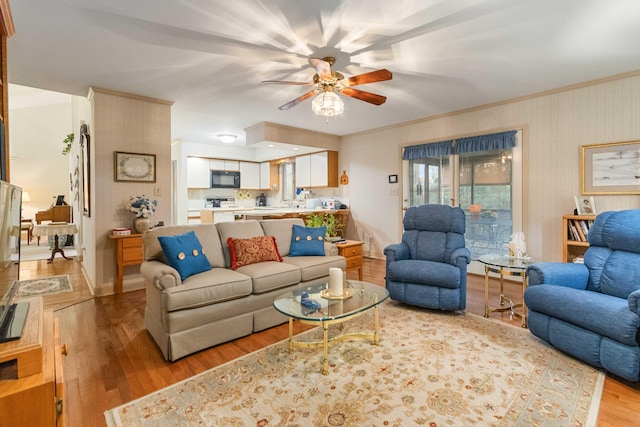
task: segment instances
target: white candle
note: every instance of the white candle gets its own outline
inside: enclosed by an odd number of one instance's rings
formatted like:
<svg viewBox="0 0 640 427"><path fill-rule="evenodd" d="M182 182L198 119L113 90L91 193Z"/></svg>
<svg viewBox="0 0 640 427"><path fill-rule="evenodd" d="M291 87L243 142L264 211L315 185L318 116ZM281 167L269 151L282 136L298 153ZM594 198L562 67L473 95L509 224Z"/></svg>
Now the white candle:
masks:
<svg viewBox="0 0 640 427"><path fill-rule="evenodd" d="M329 268L329 296L342 296L343 292L343 273L342 269L338 268Z"/></svg>

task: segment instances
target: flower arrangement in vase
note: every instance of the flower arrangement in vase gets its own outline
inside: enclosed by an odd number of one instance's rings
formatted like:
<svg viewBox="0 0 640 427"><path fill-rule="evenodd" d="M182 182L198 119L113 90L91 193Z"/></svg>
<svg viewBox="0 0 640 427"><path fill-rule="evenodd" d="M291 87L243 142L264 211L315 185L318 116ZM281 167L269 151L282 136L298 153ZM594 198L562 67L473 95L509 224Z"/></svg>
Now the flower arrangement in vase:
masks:
<svg viewBox="0 0 640 427"><path fill-rule="evenodd" d="M133 212L137 216L135 217L133 227L135 231L141 234L145 231L150 228L150 221L149 217L156 213L158 201L156 200L151 200L144 195L141 196L131 197L130 198L127 206L129 211Z"/></svg>

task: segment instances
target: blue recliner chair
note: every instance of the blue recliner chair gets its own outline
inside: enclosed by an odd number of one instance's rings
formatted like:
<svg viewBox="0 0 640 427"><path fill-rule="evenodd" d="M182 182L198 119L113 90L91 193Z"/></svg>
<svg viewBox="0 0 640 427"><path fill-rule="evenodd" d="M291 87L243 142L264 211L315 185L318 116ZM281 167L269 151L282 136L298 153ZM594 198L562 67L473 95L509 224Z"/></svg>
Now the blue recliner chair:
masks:
<svg viewBox="0 0 640 427"><path fill-rule="evenodd" d="M386 258L386 286L393 300L425 308L447 310L464 310L466 306L466 284L467 266L471 260L470 252L465 246L465 215L463 209L442 205L431 204L412 207L407 210L404 217L404 231L401 243L389 245L384 250Z"/></svg>
<svg viewBox="0 0 640 427"><path fill-rule="evenodd" d="M528 310L528 326L532 333L560 350L599 368L632 382L638 381L640 377L640 210L612 211L598 215L588 233L589 247L584 256L584 264L560 263L547 262L534 264L527 269L529 281L524 297Z"/></svg>

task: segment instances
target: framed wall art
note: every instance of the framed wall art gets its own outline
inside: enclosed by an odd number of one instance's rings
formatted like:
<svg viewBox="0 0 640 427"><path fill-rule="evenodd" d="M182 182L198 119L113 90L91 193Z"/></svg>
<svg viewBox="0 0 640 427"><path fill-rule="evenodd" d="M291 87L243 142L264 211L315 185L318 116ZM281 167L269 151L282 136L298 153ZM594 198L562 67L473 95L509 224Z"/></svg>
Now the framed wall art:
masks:
<svg viewBox="0 0 640 427"><path fill-rule="evenodd" d="M622 194L640 194L640 141L624 142L581 146L581 174L582 194L587 195Z"/></svg>
<svg viewBox="0 0 640 427"><path fill-rule="evenodd" d="M115 167L115 181L140 182L156 182L156 156L152 154L131 153L123 152L115 152L115 157L114 161Z"/></svg>

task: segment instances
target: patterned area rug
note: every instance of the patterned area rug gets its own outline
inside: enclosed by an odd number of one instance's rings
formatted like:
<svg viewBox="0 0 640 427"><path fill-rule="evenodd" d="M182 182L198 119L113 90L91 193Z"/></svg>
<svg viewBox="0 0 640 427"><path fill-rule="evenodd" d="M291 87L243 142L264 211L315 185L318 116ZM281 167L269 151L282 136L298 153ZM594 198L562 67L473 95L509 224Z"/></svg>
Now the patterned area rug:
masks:
<svg viewBox="0 0 640 427"><path fill-rule="evenodd" d="M17 292L17 297L24 297L57 293L68 292L72 292L73 288L68 275L58 275L49 277L30 280L22 280L18 282L19 286Z"/></svg>
<svg viewBox="0 0 640 427"><path fill-rule="evenodd" d="M329 350L330 373L326 376L321 375L321 349L297 349L290 354L286 340L106 412L108 426L429 426L574 426L595 425L605 374L546 346L524 329L469 314L445 314L416 309L390 302L381 306L381 341L379 347L363 341L350 341L337 344ZM348 330L372 329L372 316L365 315L346 324ZM317 328L296 338L310 339L319 332Z"/></svg>

